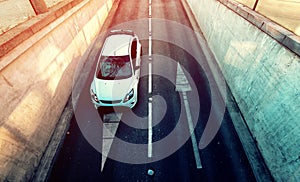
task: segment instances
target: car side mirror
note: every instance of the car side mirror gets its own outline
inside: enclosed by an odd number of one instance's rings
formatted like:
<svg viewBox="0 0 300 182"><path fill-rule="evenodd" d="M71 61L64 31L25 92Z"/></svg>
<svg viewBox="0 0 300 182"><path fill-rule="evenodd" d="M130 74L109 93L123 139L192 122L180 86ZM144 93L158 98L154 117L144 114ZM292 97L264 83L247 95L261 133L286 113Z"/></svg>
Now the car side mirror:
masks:
<svg viewBox="0 0 300 182"><path fill-rule="evenodd" d="M135 66L134 69L136 70L140 69L140 66Z"/></svg>

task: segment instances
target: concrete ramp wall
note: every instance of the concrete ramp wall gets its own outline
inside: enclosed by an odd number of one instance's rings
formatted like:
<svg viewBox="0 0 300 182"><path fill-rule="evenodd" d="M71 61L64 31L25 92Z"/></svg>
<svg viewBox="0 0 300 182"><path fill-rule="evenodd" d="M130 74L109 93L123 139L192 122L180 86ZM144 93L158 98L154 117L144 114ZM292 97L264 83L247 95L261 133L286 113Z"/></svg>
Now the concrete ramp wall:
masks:
<svg viewBox="0 0 300 182"><path fill-rule="evenodd" d="M75 69L81 57L98 33L109 12L114 0L83 0L75 5L72 3L67 4L59 11L42 15L38 19L44 19L46 23L42 23L28 28L16 38L9 33L0 37L2 41L5 35L14 37L1 46L0 71L0 181L27 181L31 179L36 169L67 101L70 95ZM15 46L10 51L6 51L9 46ZM17 27L21 29L25 24ZM15 39L22 40L16 43Z"/></svg>
<svg viewBox="0 0 300 182"><path fill-rule="evenodd" d="M237 3L225 0L220 1L212 0L187 0L197 20L210 47L214 54L228 84L234 96L248 126L264 158L267 165L276 181L300 181L300 68L300 38L287 31L279 26L249 9Z"/></svg>

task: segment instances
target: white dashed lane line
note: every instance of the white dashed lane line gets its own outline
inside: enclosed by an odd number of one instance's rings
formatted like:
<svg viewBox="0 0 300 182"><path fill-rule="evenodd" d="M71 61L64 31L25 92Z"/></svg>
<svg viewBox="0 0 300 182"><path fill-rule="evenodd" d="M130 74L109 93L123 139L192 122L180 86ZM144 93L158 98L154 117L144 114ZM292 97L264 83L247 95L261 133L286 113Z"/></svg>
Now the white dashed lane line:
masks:
<svg viewBox="0 0 300 182"><path fill-rule="evenodd" d="M153 152L152 145L152 139L153 135L152 124L152 95L151 97L152 91L152 32L152 19L151 21L152 9L151 0L149 0L149 51L149 71L148 76L149 80L148 81L148 92L150 96L148 102L148 158L152 158L152 150Z"/></svg>

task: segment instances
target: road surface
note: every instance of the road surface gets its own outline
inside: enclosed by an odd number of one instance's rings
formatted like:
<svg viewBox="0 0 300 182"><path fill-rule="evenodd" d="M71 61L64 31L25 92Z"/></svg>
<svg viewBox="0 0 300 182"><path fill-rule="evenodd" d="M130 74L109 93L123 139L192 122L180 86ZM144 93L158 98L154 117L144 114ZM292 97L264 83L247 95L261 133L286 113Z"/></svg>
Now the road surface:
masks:
<svg viewBox="0 0 300 182"><path fill-rule="evenodd" d="M191 24L181 2L177 0L157 0L143 1L121 0L118 6L114 7L104 27L109 28L131 28L140 36L143 49L141 70L142 74L139 86L139 101L135 108L131 110L125 109L100 108L95 116L95 110L90 102L89 89L96 63L92 62L91 70L85 72L88 76L78 101L78 106L65 139L47 181L256 181L240 141L233 126L231 119L218 92L215 88L206 58L193 32ZM207 133L213 134L211 142L209 134L204 134L210 121L213 127ZM97 50L90 54L90 60L94 60L97 54ZM86 120L90 117L99 117L99 121ZM136 144L137 148L130 147L124 143ZM101 43L96 42L94 50L98 48ZM107 159L101 152L109 156ZM200 142L206 143L199 147ZM220 114L221 120L217 121ZM108 133L106 128L111 129ZM86 137L90 133L90 137Z"/></svg>

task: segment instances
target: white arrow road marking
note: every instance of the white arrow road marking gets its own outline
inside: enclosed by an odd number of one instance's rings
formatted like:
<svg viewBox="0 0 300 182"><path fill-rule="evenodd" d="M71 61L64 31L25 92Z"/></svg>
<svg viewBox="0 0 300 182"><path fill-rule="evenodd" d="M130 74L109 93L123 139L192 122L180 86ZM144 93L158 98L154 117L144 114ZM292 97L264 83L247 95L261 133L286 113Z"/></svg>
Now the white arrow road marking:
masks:
<svg viewBox="0 0 300 182"><path fill-rule="evenodd" d="M190 85L181 67L179 63L178 62L177 68L176 83L176 91L183 92L191 91L192 90Z"/></svg>
<svg viewBox="0 0 300 182"><path fill-rule="evenodd" d="M115 136L119 123L121 119L122 113L112 113L108 114L105 114L103 120L104 120L103 127L103 133L102 152L102 156L101 171L103 171L104 166L109 152Z"/></svg>
<svg viewBox="0 0 300 182"><path fill-rule="evenodd" d="M194 154L196 163L197 169L201 169L202 167L202 165L199 152L197 143L195 135L194 130L190 108L186 92L192 90L190 85L179 63L178 63L177 67L176 84L176 91L182 92L184 103L185 108L188 122L189 129L191 137L193 149Z"/></svg>

